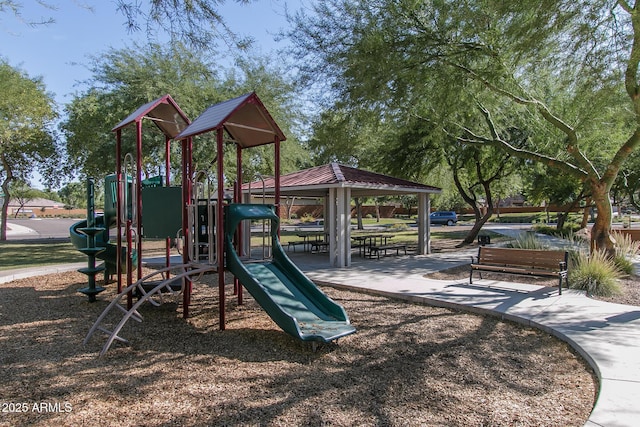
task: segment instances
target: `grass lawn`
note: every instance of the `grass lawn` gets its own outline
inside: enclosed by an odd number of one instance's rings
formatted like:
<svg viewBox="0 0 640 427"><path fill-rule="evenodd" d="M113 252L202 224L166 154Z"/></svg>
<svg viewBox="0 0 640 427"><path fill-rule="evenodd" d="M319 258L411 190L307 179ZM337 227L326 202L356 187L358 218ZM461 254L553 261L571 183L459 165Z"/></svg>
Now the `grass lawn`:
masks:
<svg viewBox="0 0 640 427"><path fill-rule="evenodd" d="M69 242L50 242L36 241L29 243L22 241L18 243L9 241L0 243L0 270L6 270L30 267L40 265L52 265L86 261L87 257L78 251ZM388 231L377 232L373 231L363 232L354 230L353 234L363 233L374 234L388 234L394 236L388 241L392 243L404 243L408 245L417 245L418 239L418 233L416 227L404 228L395 228L393 224L403 223L402 220L393 219L388 222ZM431 231L432 242L442 239L462 241L469 230L461 230L454 227L438 227ZM155 256L164 254L164 240L144 240L143 245L145 256L153 255ZM293 231L281 230L281 244L286 247L288 242L302 240L298 235L299 231ZM262 234L254 232L252 238L252 246L258 246L262 244ZM489 234L493 240L503 237L495 233L483 230L483 234Z"/></svg>
<svg viewBox="0 0 640 427"><path fill-rule="evenodd" d="M4 242L0 243L0 270L5 270L30 267L40 265L51 265L78 262L86 261L87 257L83 254L79 252L69 242L47 242L37 241L37 243L21 243Z"/></svg>

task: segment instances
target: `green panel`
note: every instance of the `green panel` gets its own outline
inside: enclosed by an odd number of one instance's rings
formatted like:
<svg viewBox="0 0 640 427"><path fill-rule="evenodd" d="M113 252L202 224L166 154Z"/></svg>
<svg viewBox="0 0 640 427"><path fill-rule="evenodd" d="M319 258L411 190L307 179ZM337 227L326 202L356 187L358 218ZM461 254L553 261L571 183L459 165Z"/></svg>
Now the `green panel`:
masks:
<svg viewBox="0 0 640 427"><path fill-rule="evenodd" d="M105 177L105 190L104 207L105 223L111 226L115 223L117 215L117 177L114 173ZM127 202L127 211L130 217L132 210L131 198L133 181L131 176L127 176L127 181L128 185L124 186L125 195Z"/></svg>
<svg viewBox="0 0 640 427"><path fill-rule="evenodd" d="M105 176L105 186L104 209L104 215L108 218L116 218L117 214L117 203L116 198L117 194L116 190L117 186L117 178L115 174Z"/></svg>
<svg viewBox="0 0 640 427"><path fill-rule="evenodd" d="M164 176L162 175L158 175L158 176L147 178L149 179L142 180L142 187L162 187L164 183Z"/></svg>
<svg viewBox="0 0 640 427"><path fill-rule="evenodd" d="M178 231L182 226L182 191L181 187L150 187L142 189L142 198L143 236L149 238L158 238L175 237Z"/></svg>

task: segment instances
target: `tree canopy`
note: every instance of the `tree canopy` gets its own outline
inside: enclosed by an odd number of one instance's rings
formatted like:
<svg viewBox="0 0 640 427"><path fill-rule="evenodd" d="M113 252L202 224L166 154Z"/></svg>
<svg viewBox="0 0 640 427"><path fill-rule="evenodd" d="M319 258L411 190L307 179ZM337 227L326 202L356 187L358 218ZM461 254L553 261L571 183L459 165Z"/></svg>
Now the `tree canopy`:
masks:
<svg viewBox="0 0 640 427"><path fill-rule="evenodd" d="M611 210L608 193L622 164L640 143L640 103L638 79L638 61L640 57L640 18L635 3L611 0L517 2L479 1L458 2L449 0L418 2L407 0L328 0L315 3L311 12L302 11L290 18L293 25L289 33L304 82L323 86L330 100L342 99L356 109L365 106L387 112L385 116L418 118L428 126L438 125L442 138L454 138L467 145L496 147L512 156L524 158L558 170L583 182L592 194L598 213L592 236L596 246L609 249L613 246L610 236ZM508 139L511 129L520 129L527 138L517 146Z"/></svg>
<svg viewBox="0 0 640 427"><path fill-rule="evenodd" d="M152 44L125 49L112 49L94 58L91 67L93 78L86 84L89 89L75 97L66 107L67 118L62 124L69 156L68 168L83 176L100 177L115 171L115 135L110 129L140 106L169 93L189 118L193 120L209 106L245 93L255 90L288 137L287 150L283 150L282 166L284 171L293 171L307 160L292 130L297 124L297 106L291 85L282 76L282 72L259 59L241 62L236 70L226 70L206 61L203 56L179 43L166 46ZM164 137L154 125L147 125L143 134L143 168L146 176L161 174L164 161ZM193 157L196 170L207 169L217 160L214 136L197 137ZM245 160L247 174L259 172L265 175L273 174L273 156L258 149L248 151ZM123 153L135 152L135 129L123 129ZM175 177L180 170L179 156L172 156ZM180 148L174 143L174 152Z"/></svg>

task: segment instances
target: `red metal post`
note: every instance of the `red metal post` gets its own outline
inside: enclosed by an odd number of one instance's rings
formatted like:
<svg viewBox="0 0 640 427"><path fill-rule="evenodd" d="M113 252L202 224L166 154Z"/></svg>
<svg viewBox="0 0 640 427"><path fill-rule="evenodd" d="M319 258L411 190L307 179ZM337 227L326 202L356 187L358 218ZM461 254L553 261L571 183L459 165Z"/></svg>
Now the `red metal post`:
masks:
<svg viewBox="0 0 640 427"><path fill-rule="evenodd" d="M136 169L137 189L136 193L137 197L135 202L137 207L136 224L136 248L138 252L137 261L137 278L138 280L142 278L142 247L141 242L142 220L142 193L141 195L142 185L141 183L142 179L142 121L138 120L136 123Z"/></svg>
<svg viewBox="0 0 640 427"><path fill-rule="evenodd" d="M275 198L274 202L277 216L280 217L280 199L281 195L280 190L280 140L278 136L279 135L275 135L274 146L274 170L275 168L274 175ZM280 236L280 226L278 229L278 236Z"/></svg>
<svg viewBox="0 0 640 427"><path fill-rule="evenodd" d="M242 148L238 143L236 146L236 153L237 171L235 191L234 197L236 203L242 203L242 185L243 179L242 156ZM238 279L234 276L234 289L237 294L238 301L238 305L243 305L243 289L241 284ZM237 242L237 250L239 255L242 256L243 252L243 227L241 226L236 230Z"/></svg>
<svg viewBox="0 0 640 427"><path fill-rule="evenodd" d="M188 224L188 205L191 200L191 181L192 157L191 153L192 147L192 138L190 137L182 141L182 197L183 201L182 224L184 242L183 251L183 264L187 264L189 261L188 245L191 231ZM183 296L183 318L188 318L189 312L190 299L192 288L191 278L185 277Z"/></svg>
<svg viewBox="0 0 640 427"><path fill-rule="evenodd" d="M217 131L217 209L215 223L217 229L216 238L216 252L218 267L219 303L219 326L220 330L225 330L226 325L225 306L225 292L224 233L224 228L223 217L224 213L223 209L224 197L224 157L223 130L221 126Z"/></svg>
<svg viewBox="0 0 640 427"><path fill-rule="evenodd" d="M169 136L165 136L165 172L166 176L165 185L168 189L170 186L170 142L171 140ZM166 268L170 267L170 257L171 237L166 237L165 246L166 254ZM166 278L168 279L170 276L170 272L171 271L167 270Z"/></svg>
<svg viewBox="0 0 640 427"><path fill-rule="evenodd" d="M121 260L122 238L121 234L122 220L121 214L122 192L121 184L122 178L121 167L122 169L121 148L121 129L116 130L116 212L116 258L117 291L119 295L122 290L122 264ZM110 225L104 224L108 227Z"/></svg>
<svg viewBox="0 0 640 427"><path fill-rule="evenodd" d="M170 150L170 144L171 140L169 136L165 136L165 168L166 178L165 183L166 181L166 187L170 187L170 159L171 155Z"/></svg>

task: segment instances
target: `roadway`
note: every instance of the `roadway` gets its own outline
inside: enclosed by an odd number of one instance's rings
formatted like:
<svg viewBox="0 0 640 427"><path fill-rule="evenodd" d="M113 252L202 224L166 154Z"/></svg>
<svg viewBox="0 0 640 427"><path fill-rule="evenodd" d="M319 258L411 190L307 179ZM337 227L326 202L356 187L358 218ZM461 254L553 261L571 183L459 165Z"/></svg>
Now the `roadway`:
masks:
<svg viewBox="0 0 640 427"><path fill-rule="evenodd" d="M69 229L71 225L81 220L77 218L35 218L31 219L8 219L7 240L54 239L58 239L69 238Z"/></svg>

